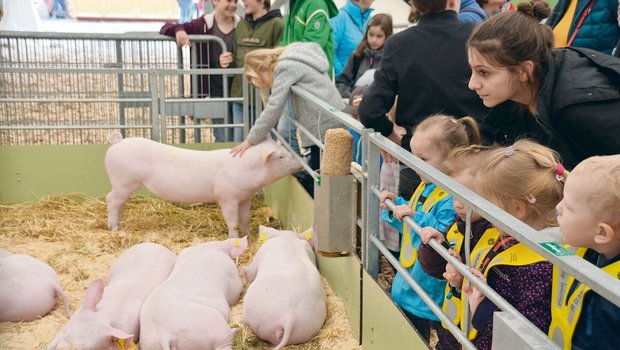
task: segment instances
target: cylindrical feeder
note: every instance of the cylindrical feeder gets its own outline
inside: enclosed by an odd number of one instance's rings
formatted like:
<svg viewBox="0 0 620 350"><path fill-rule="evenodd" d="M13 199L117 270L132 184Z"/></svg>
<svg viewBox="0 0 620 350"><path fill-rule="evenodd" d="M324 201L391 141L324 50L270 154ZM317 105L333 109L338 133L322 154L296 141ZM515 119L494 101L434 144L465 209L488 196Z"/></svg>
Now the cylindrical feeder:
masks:
<svg viewBox="0 0 620 350"><path fill-rule="evenodd" d="M357 188L354 176L350 174L353 137L346 129L331 129L326 132L325 144L320 173L320 183L315 182L314 193L315 215L314 220L315 246L319 254L326 256L338 256L347 255L355 249Z"/></svg>

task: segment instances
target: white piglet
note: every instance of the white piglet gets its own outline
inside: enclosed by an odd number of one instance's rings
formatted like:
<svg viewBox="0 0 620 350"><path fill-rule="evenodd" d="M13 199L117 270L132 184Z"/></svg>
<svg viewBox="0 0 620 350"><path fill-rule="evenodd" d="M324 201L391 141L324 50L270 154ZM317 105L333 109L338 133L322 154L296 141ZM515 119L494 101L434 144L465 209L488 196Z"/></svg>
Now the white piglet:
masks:
<svg viewBox="0 0 620 350"><path fill-rule="evenodd" d="M259 229L259 237L265 237L266 239L255 255L250 265L245 268L245 276L251 283L244 297L243 306L243 322L250 327L258 337L275 345L274 349L282 349L285 345L305 343L318 334L326 319L326 298L321 279L315 263L315 257L306 235L298 235L291 231L279 231L262 225Z"/></svg>
<svg viewBox="0 0 620 350"><path fill-rule="evenodd" d="M82 305L65 326L55 337L49 345L47 350L66 349L95 350L129 349L133 347L132 343L137 343L139 339L140 326L139 322L142 305L148 296L162 283L166 280L175 264L176 254L160 244L150 243L142 243L131 247L115 260L111 267L109 274L109 281L106 287L101 279L96 280L89 286Z"/></svg>
<svg viewBox="0 0 620 350"><path fill-rule="evenodd" d="M61 298L65 306L65 312L68 312L66 298L62 290L59 279L53 268L43 262L28 255L20 254L11 255L9 251L0 248L0 322L10 321L14 322L34 320L47 314L55 307L57 298Z"/></svg>
<svg viewBox="0 0 620 350"><path fill-rule="evenodd" d="M301 164L279 144L269 139L248 149L243 157L232 157L227 149L208 151L191 150L179 148L142 138L129 138L121 140L120 132L111 134L109 139L112 144L105 156L105 166L113 189L106 197L108 212L108 229L115 229L119 227L123 207L130 195L140 188L145 188L161 198L175 202L190 203L218 203L220 207L229 231L229 238L238 237L238 226L243 237L248 234L251 199L259 189L301 169Z"/></svg>
<svg viewBox="0 0 620 350"><path fill-rule="evenodd" d="M247 237L198 244L185 249L179 254L176 264L170 276L146 301L141 314L141 336L140 346L142 350L216 350L232 349L233 336L237 329L231 329L228 324L230 306L237 302L243 286L237 267L231 258L237 258L247 247Z"/></svg>

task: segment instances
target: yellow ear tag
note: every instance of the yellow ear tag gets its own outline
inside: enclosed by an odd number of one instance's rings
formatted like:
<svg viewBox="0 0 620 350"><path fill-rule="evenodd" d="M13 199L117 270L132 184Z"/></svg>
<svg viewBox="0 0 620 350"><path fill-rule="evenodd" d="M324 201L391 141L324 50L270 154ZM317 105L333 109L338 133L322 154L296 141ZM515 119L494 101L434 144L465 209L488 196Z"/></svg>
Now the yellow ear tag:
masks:
<svg viewBox="0 0 620 350"><path fill-rule="evenodd" d="M266 150L261 153L263 160L266 160L270 154L270 152Z"/></svg>
<svg viewBox="0 0 620 350"><path fill-rule="evenodd" d="M310 232L306 232L305 234L305 238L308 242L309 241L312 239L312 233Z"/></svg>
<svg viewBox="0 0 620 350"><path fill-rule="evenodd" d="M259 239L259 243L264 243L267 239L266 233L265 231L261 231L260 234Z"/></svg>
<svg viewBox="0 0 620 350"><path fill-rule="evenodd" d="M236 247L240 247L240 241L237 239L236 238L233 242L233 245Z"/></svg>
<svg viewBox="0 0 620 350"><path fill-rule="evenodd" d="M118 345L120 350L136 350L137 348L135 344L136 343L130 342L128 347L125 347L126 340L124 339L117 338L115 341Z"/></svg>

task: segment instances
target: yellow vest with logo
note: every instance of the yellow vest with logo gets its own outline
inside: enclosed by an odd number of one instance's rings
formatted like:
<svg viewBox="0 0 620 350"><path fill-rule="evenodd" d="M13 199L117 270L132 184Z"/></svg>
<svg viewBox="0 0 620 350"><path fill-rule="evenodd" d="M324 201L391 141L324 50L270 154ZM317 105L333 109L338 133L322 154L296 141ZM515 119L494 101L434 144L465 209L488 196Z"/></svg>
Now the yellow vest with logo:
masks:
<svg viewBox="0 0 620 350"><path fill-rule="evenodd" d="M518 243L513 246L501 252L494 257L483 272L483 276L487 277L489 272L493 267L501 265L514 266L524 266L540 262L546 261L546 259L536 253L522 243ZM478 332L476 329L472 328L469 332L468 336L470 340L476 339Z"/></svg>
<svg viewBox="0 0 620 350"><path fill-rule="evenodd" d="M413 246L412 239L412 234L409 227L406 223L403 223L403 239L400 254L400 262L402 266L407 268L412 267L417 258L417 249ZM437 187L435 188L426 199L419 210L428 213L433 208L435 204L445 197L449 195L447 192ZM426 184L421 182L411 198L408 204L414 211L421 195L425 188Z"/></svg>
<svg viewBox="0 0 620 350"><path fill-rule="evenodd" d="M582 310L583 302L585 296L591 289L587 286L581 283L568 295L572 285L575 281L574 277L563 271L554 265L553 270L553 280L551 306L552 321L549 330L549 336L560 348L567 349L571 349L572 343L572 338ZM612 276L620 279L620 260L601 269ZM585 255L587 248L578 248L575 254L581 257Z"/></svg>
<svg viewBox="0 0 620 350"><path fill-rule="evenodd" d="M497 240L500 234L494 227L490 227L484 232L482 236L470 252L470 258L471 266L479 269L482 262ZM461 298L456 296L451 293L450 283L446 283L445 297L442 309L456 325L460 324L463 330L463 324L460 322L463 316L463 303ZM446 238L455 252L460 253L464 242L464 235L460 232L455 222L448 232ZM447 329L446 325L442 321L442 325Z"/></svg>

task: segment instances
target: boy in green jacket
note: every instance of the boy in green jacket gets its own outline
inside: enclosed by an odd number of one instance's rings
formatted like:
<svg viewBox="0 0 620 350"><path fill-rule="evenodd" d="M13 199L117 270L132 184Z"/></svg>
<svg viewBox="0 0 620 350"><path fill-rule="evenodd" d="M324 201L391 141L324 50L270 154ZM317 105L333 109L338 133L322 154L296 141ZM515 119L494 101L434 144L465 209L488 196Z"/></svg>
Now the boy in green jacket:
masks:
<svg viewBox="0 0 620 350"><path fill-rule="evenodd" d="M224 68L231 66L235 68L244 68L245 54L252 50L262 48L272 48L278 46L282 37L284 24L280 10L270 10L271 4L271 0L247 0L244 2L245 8L245 16L238 24L235 30L234 44L235 44L234 54L230 52L223 53L220 57L220 66ZM240 124L244 122L243 117L243 104L239 102L232 102L232 109L233 123ZM239 97L243 96L242 75L236 75L233 80L231 90L231 97ZM235 128L233 134L233 142L241 142L244 140L243 129L239 128Z"/></svg>

